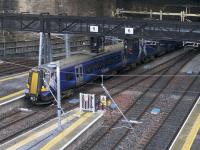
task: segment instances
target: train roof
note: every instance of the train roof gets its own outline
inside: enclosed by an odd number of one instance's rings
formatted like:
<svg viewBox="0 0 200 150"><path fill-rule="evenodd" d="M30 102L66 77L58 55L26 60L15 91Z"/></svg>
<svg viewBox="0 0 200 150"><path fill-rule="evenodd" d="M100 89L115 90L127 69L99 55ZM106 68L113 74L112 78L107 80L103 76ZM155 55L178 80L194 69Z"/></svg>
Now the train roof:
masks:
<svg viewBox="0 0 200 150"><path fill-rule="evenodd" d="M118 44L107 46L105 46L105 52L99 54L89 53L84 52L75 54L71 56L68 58L67 58L60 60L60 63L61 69L67 67L75 65L86 61L94 58L97 58L110 53L121 50L123 49L123 45L122 43L118 43Z"/></svg>

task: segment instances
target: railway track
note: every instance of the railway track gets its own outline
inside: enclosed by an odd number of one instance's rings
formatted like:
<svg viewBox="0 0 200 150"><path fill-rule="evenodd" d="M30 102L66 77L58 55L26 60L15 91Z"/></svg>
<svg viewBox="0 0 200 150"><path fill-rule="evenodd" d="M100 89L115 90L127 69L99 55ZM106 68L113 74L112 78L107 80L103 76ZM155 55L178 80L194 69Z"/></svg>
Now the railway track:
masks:
<svg viewBox="0 0 200 150"><path fill-rule="evenodd" d="M6 121L1 122L0 127L0 135L1 133L0 140L0 144L2 144L21 134L26 132L56 117L56 108L58 108L54 105L50 105L52 106L44 107L44 108L33 106L35 107L29 107L30 112L27 112L21 111L17 114L10 114L3 118L5 119L2 120L8 120ZM67 103L63 104L63 109L66 111L68 111L73 109L77 106L75 105ZM16 119L12 120L14 116L18 116L18 119Z"/></svg>
<svg viewBox="0 0 200 150"><path fill-rule="evenodd" d="M130 81L134 79L133 83L136 84L137 84L144 80L149 78L154 75L156 75L162 71L163 71L168 68L174 65L177 61L178 60L184 56L188 54L186 53L179 55L178 56L168 60L169 61L165 61L165 62L155 66L149 69L144 69L144 67L140 67L135 69L132 71L124 72L127 74L123 76L124 73L123 73L118 76L116 75L112 78L106 81L105 84L108 89L111 90L120 85ZM80 87L76 92L77 93L84 92L82 91L97 93L100 89L101 92L97 94L102 94L102 89L101 91L100 83L89 83L89 87L87 87L88 84L85 86ZM98 85L98 89L97 87Z"/></svg>
<svg viewBox="0 0 200 150"><path fill-rule="evenodd" d="M7 128L12 125L20 121L22 121L22 120L27 118L30 117L36 113L37 112L26 110L17 110L19 111L15 111L15 112L10 114L7 116L3 118L1 118L0 126L0 130Z"/></svg>
<svg viewBox="0 0 200 150"><path fill-rule="evenodd" d="M130 145L126 148L130 149L130 147L134 146L134 149L144 149L145 146L154 134L155 130L162 126L162 120L175 108L176 108L177 103L182 99L182 96L184 96L185 92L181 93L181 96L175 95L176 98L173 98L173 100L167 101L167 99L171 99L171 95L165 93L165 89L169 89L168 86L172 88L172 84L176 85L177 81L176 77L171 76L167 79L162 80L162 76L159 80L160 82L158 87L162 88L160 89L156 95L151 98L152 100L146 108L146 110L141 113L136 119L142 119L144 123L140 126L139 126L134 129L136 133L140 133L136 135L136 136L140 137L138 141L130 143L127 143L125 139L129 138L131 136L129 132L127 131L117 144L114 147L114 149L120 147L125 147L128 145ZM156 117L154 116L149 113L154 106L161 109L163 111ZM182 91L187 91L189 87L193 84L195 80L194 79L190 79L191 81L189 82L188 80L184 83L189 83L189 84L190 85L184 87ZM179 71L185 63L173 74L178 75ZM143 101L147 98L149 99L149 97L144 97L146 98L141 100L143 100ZM185 59L186 63L188 62ZM145 104L146 103L142 104L144 106ZM180 85L179 88L180 90Z"/></svg>
<svg viewBox="0 0 200 150"><path fill-rule="evenodd" d="M124 125L121 121L122 117L120 116L119 116L114 119L115 121L107 125L107 127L105 128L100 129L100 131L93 137L82 147L79 149L103 149L101 148L108 149L134 149L132 148L137 149L137 148L142 149L141 146L145 148L145 143L144 141L148 139L144 140L141 135L141 131L145 130L144 124L142 125L143 129L139 128L140 126L133 130L128 129L126 128L121 128L117 130L113 130L111 129L116 129L121 126L121 127ZM160 76L150 84L150 86L146 88L140 96L130 105L128 109L126 108L125 112L124 112L129 119L134 120L142 120L146 114L150 109L152 105L156 103L156 102L160 97L160 96L171 82L175 78L172 76L165 78L161 76ZM193 57L191 55L190 58L187 57L180 62L176 63L175 62L173 68L172 66L162 72L163 76L165 74L172 74L170 75L178 74L179 70ZM128 89L132 86L129 86L122 90L118 93L123 92ZM153 134L151 130L150 129L148 133L149 133L147 137L149 137L149 134ZM179 67L175 68L174 66L178 66L176 65L179 64ZM158 90L155 92L154 88ZM146 124L150 123L152 122L146 122L148 123ZM155 128L157 127L154 124ZM192 80L193 82L194 84L194 80ZM186 91L189 89L185 89ZM129 143L126 142L129 141ZM140 138L135 138L138 137Z"/></svg>
<svg viewBox="0 0 200 150"><path fill-rule="evenodd" d="M20 73L30 70L30 68L31 68L37 65L37 62L34 60L30 60L26 59L28 60L12 59L14 60L9 59L5 59L2 61L6 61L6 62L2 64L0 64L0 77L14 74L19 73ZM6 63L7 62L12 62L10 63ZM18 65L13 65L16 64Z"/></svg>
<svg viewBox="0 0 200 150"><path fill-rule="evenodd" d="M191 110L199 96L198 87L200 83L200 79L197 75L190 84L189 82L189 84L186 89L182 95L179 99L180 99L175 105L172 110L172 111L169 112L169 109L168 112L164 115L166 115L166 117L163 121L162 126L159 127L155 132L155 133L151 139L152 140L149 140L145 147L145 149L149 149L149 150L153 148L156 150L163 149L169 149L170 146L181 127ZM192 93L191 92L191 91L197 91ZM162 139L163 140L158 140L158 139ZM168 133L167 135L165 134Z"/></svg>
<svg viewBox="0 0 200 150"><path fill-rule="evenodd" d="M6 122L1 124L2 128L0 130L1 137L0 138L0 144L5 142L20 134L25 132L47 121L56 116L56 111L55 106L50 106L41 109L41 107L32 107L28 108L34 112L34 113L30 115L25 117L21 116L18 117L22 119L19 119L15 121L9 121L8 117L12 118L12 116L7 116L7 118L3 118L8 121ZM106 81L105 84L111 91L114 95L118 95L121 91L126 89L131 86L136 85L143 81L145 81L151 77L151 75L157 74L161 74L167 69L172 66L180 59L184 56L188 54L186 53L169 60L154 67L149 70L143 69L145 68L139 67L139 68L129 72L129 74L138 74L136 75L142 74L146 74L149 76L144 76L138 77L140 76L131 77L127 78L126 76L118 77L114 77L109 80ZM79 88L76 92L78 92L73 96L77 97L79 92L79 91L84 92L94 92L99 95L102 94L102 90L99 88L93 88L97 85L86 85L84 86ZM67 102L65 101L64 100L63 105L64 110L70 110L77 106L76 104L72 105ZM111 90L115 87L126 82L130 83L125 87L122 87L116 90ZM111 84L111 83L115 82L115 85Z"/></svg>

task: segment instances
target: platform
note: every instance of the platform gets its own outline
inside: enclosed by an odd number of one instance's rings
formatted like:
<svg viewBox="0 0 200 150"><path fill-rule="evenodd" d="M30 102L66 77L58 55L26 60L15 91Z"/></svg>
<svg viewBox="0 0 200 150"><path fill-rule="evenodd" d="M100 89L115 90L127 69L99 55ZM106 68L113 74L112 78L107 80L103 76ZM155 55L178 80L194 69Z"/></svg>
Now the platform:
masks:
<svg viewBox="0 0 200 150"><path fill-rule="evenodd" d="M200 145L200 98L199 98L192 110L190 114L185 122L182 127L177 136L172 144L170 148L170 150L195 150L199 149Z"/></svg>
<svg viewBox="0 0 200 150"><path fill-rule="evenodd" d="M8 76L0 78L0 106L3 103L21 96L24 95L24 91L28 76L28 73L20 73L22 74L11 75L13 76Z"/></svg>
<svg viewBox="0 0 200 150"><path fill-rule="evenodd" d="M200 60L200 54L199 54L193 58L190 62L185 65L181 71L181 72L185 73L189 73L198 74L200 73L200 66L199 68Z"/></svg>
<svg viewBox="0 0 200 150"><path fill-rule="evenodd" d="M0 146L0 149L14 150L15 149L24 150L22 149L37 150L39 149L44 150L51 150L68 149L73 150L71 149L76 149L78 145L79 145L83 142L95 131L102 125L102 120L103 112L98 112L94 113L90 112L80 112L78 108L69 112L63 116L62 121L62 131L57 130L57 119L54 119L28 132Z"/></svg>

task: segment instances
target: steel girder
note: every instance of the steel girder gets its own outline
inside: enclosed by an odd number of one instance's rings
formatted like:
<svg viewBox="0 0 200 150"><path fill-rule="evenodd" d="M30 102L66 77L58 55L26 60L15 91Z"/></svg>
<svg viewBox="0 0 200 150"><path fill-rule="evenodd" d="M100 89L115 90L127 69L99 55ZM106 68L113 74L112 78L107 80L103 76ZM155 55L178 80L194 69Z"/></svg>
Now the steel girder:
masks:
<svg viewBox="0 0 200 150"><path fill-rule="evenodd" d="M26 31L35 32L54 33L67 34L65 33L72 34L84 34L94 36L116 36L120 38L142 38L154 40L167 40L188 41L196 41L196 42L200 41L200 22L187 22L165 21L145 20L133 19L111 18L107 18L85 17L67 16L57 15L51 15L21 14L0 14L0 27L2 30L15 31ZM129 34L125 34L125 28L129 28L133 29L133 33ZM91 31L91 27L97 27L97 31Z"/></svg>

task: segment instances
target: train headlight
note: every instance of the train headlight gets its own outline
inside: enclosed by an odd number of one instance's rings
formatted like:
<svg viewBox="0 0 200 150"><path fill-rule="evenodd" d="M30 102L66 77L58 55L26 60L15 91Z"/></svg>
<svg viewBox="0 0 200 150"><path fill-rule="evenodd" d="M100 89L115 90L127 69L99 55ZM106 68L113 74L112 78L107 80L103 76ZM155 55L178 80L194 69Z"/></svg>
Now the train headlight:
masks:
<svg viewBox="0 0 200 150"><path fill-rule="evenodd" d="M36 97L32 97L30 98L32 102L38 101L37 100L37 98Z"/></svg>
<svg viewBox="0 0 200 150"><path fill-rule="evenodd" d="M44 86L42 86L41 92L45 92L48 91L48 88Z"/></svg>

